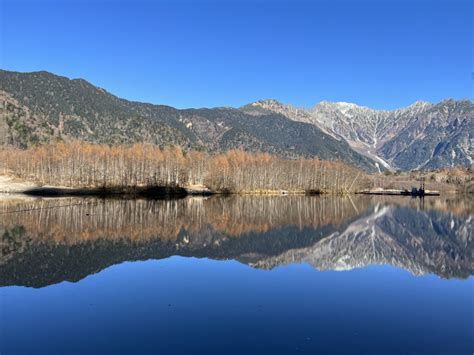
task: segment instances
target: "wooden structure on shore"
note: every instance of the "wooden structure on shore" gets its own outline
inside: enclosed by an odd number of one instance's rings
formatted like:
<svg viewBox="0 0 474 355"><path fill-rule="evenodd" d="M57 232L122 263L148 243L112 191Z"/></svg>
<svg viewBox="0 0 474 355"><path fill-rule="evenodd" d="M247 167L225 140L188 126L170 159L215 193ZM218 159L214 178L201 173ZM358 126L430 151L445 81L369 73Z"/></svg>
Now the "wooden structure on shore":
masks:
<svg viewBox="0 0 474 355"><path fill-rule="evenodd" d="M421 180L420 188L412 187L411 190L404 189L398 190L400 189L391 189L377 188L364 190L359 192L360 194L379 195L392 195L411 196L415 197L434 196L439 196L441 192L437 191L431 191L425 189L425 181L424 176Z"/></svg>
<svg viewBox="0 0 474 355"><path fill-rule="evenodd" d="M417 189L415 188L411 190L404 189L398 190L400 189L389 189L378 188L374 189L363 190L357 193L361 194L376 195L389 195L412 196L416 196L420 197L427 196L440 196L440 191L434 191L422 189Z"/></svg>

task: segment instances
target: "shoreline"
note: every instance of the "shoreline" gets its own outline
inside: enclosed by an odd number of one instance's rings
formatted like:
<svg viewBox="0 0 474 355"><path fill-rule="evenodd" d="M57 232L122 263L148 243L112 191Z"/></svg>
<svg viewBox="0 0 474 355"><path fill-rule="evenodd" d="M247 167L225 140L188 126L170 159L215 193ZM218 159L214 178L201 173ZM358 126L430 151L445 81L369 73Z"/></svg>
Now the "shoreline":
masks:
<svg viewBox="0 0 474 355"><path fill-rule="evenodd" d="M258 195L263 196L310 195L350 195L367 193L368 190L348 191L294 190L295 191L282 189L272 190L265 190L259 189L253 190L231 191L227 190L219 191L214 191L203 185L196 185L180 187L176 186L138 186L116 187L72 187L64 186L42 185L29 181L24 180L8 175L0 175L0 194L22 195L36 197L67 197L80 196L85 197L89 196L94 197L134 197L157 198L196 196L225 195ZM442 194L463 194L463 191L453 190L443 190Z"/></svg>
<svg viewBox="0 0 474 355"><path fill-rule="evenodd" d="M168 197L205 196L218 195L224 196L229 195L248 195L271 196L304 195L310 196L327 194L342 195L341 193L305 191L288 191L268 190L264 191L260 190L235 192L227 191L214 191L207 189L197 189L185 187L167 187L163 186L141 187L94 188L77 188L65 187L43 186L36 186L31 188L21 190L7 191L0 190L0 194L17 195L22 195L36 197L71 197L75 196L80 197L149 197L147 198Z"/></svg>
<svg viewBox="0 0 474 355"><path fill-rule="evenodd" d="M204 185L172 186L126 186L104 187L78 187L47 185L43 185L30 181L25 180L9 175L0 175L0 194L19 194L28 196L45 197L91 196L102 197L141 197L156 198L198 196L223 195L271 195L275 196L296 195L311 195L334 194L341 195L341 192L310 190L286 190L282 189L270 190L265 190L261 189L236 191L224 190L212 190Z"/></svg>

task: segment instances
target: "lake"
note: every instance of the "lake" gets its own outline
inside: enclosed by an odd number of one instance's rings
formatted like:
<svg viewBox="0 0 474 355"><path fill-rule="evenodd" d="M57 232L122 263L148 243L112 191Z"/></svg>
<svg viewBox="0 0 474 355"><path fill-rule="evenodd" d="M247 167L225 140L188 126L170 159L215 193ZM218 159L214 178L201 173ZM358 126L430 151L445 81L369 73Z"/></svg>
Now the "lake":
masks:
<svg viewBox="0 0 474 355"><path fill-rule="evenodd" d="M318 196L266 196L192 197L169 200L68 198L18 198L11 195L0 200L0 354L130 354L149 353L172 354L206 353L221 354L274 354L293 353L330 354L473 354L474 345L474 200L465 198L430 198L354 196L348 197Z"/></svg>

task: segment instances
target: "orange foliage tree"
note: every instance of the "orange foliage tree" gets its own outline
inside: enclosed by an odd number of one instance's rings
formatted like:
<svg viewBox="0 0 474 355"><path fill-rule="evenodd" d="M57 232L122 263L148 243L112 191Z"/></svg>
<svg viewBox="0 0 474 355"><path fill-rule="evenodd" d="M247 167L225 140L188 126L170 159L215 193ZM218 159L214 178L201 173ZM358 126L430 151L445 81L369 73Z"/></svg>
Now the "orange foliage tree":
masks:
<svg viewBox="0 0 474 355"><path fill-rule="evenodd" d="M205 185L215 191L247 192L279 190L296 191L347 192L356 189L365 177L364 173L339 161L323 161L316 159L303 159L291 160L264 153L249 153L238 149L212 155L204 152L192 151L185 152L179 147L160 148L149 144L138 144L113 146L93 144L75 141L67 143L62 142L30 148L26 150L6 149L0 151L0 166L22 178L44 184L60 185L78 187L112 187Z"/></svg>

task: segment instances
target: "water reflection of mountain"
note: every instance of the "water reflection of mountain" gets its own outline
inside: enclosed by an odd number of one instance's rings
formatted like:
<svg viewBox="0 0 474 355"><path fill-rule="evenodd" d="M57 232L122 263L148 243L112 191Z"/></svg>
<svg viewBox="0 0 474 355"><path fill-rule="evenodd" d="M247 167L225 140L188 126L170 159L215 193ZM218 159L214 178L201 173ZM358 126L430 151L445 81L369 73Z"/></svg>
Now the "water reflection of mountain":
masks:
<svg viewBox="0 0 474 355"><path fill-rule="evenodd" d="M431 273L447 278L466 278L473 274L474 268L474 219L470 216L460 217L453 214L432 210L426 211L403 207L376 205L372 213L367 217L360 218L343 231L338 231L306 248L290 250L278 256L260 260L251 266L266 268L292 263L294 259L307 263L320 270L346 270L373 264L387 264L403 268L416 275Z"/></svg>
<svg viewBox="0 0 474 355"><path fill-rule="evenodd" d="M258 197L247 196L241 197L153 201L147 200L83 200L79 199L35 200L0 204L1 221L0 286L19 285L40 287L66 280L77 281L109 266L126 261L164 258L175 255L237 260L255 267L266 268L297 262L307 262L319 269L346 269L373 264L389 264L404 268L416 274L434 273L444 277L465 278L473 273L473 221L471 215L462 211L446 212L446 204L419 211L416 200L406 200L409 206L398 206L400 200L374 203L372 198L348 198L292 196L280 197Z"/></svg>

